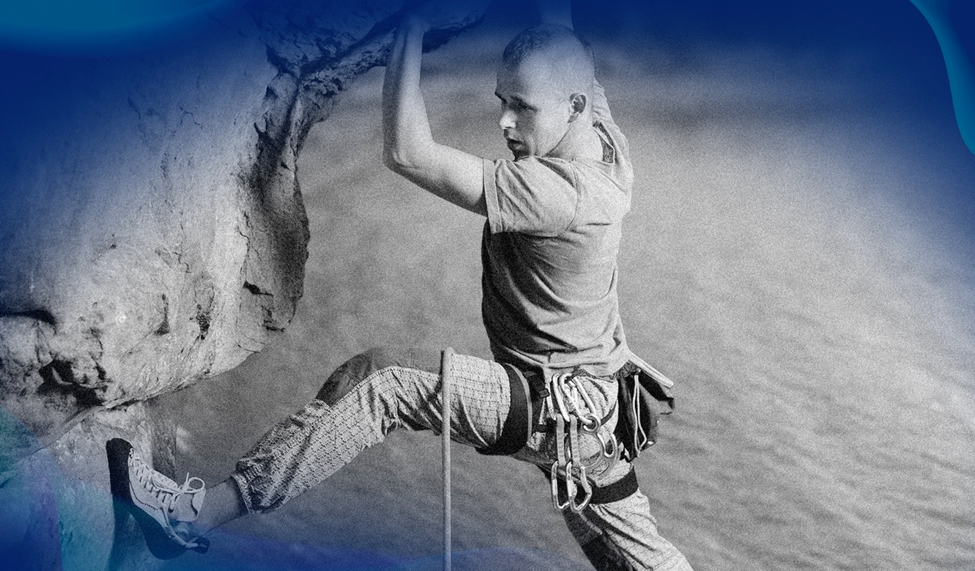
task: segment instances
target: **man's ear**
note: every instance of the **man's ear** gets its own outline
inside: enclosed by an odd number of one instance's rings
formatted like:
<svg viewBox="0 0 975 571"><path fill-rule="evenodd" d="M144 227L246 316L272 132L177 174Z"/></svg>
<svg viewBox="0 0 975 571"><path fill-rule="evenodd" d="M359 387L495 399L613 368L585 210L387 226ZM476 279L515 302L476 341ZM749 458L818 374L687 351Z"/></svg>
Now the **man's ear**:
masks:
<svg viewBox="0 0 975 571"><path fill-rule="evenodd" d="M587 108L588 102L587 96L583 93L573 93L570 97L571 114L569 120L571 122L577 119Z"/></svg>

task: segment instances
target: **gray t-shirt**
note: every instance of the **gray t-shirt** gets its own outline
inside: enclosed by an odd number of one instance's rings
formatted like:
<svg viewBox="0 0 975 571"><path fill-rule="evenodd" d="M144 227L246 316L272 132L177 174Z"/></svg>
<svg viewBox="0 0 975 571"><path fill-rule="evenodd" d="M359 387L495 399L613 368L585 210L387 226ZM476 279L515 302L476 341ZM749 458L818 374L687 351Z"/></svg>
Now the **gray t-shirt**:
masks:
<svg viewBox="0 0 975 571"><path fill-rule="evenodd" d="M506 160L484 161L484 188L488 214L482 240L483 286L482 315L495 359L530 367L553 369L581 367L595 375L613 374L630 357L619 313L617 293L618 268L617 261L623 215L629 210L633 175L626 140L612 120L601 89L597 88L594 99L594 124L604 144L603 161L530 156L516 161Z"/></svg>

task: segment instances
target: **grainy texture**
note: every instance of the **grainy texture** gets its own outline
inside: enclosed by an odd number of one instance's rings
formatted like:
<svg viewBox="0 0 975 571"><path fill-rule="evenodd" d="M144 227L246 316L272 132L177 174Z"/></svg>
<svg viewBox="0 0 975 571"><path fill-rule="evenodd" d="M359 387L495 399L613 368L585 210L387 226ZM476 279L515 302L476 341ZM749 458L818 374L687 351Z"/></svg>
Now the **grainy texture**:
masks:
<svg viewBox="0 0 975 571"><path fill-rule="evenodd" d="M102 423L101 410L140 420L142 406L131 406L231 369L262 348L292 320L302 289L309 231L296 172L296 160L311 126L327 118L342 90L359 75L384 61L402 3L368 1L323 3L310 1L258 2L210 14L192 39L116 57L25 60L25 77L11 99L25 105L21 113L7 113L5 127L18 136L0 138L0 171L5 176L0 201L0 406L6 413L0 437L0 474L21 472L18 462L46 447L60 464L73 464L84 481L106 476L104 449L91 450L91 435L112 436ZM173 453L174 435L152 441L148 428L127 434L159 464ZM448 31L453 34L478 21L478 12Z"/></svg>

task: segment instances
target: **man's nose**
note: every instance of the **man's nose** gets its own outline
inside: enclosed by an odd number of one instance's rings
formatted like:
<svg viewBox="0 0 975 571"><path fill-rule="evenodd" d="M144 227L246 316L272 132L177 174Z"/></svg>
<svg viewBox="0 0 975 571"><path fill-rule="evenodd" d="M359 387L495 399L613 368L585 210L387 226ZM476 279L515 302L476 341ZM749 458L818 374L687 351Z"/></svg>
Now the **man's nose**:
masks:
<svg viewBox="0 0 975 571"><path fill-rule="evenodd" d="M515 127L515 122L514 113L510 110L502 110L499 119L499 127L503 130L511 129Z"/></svg>

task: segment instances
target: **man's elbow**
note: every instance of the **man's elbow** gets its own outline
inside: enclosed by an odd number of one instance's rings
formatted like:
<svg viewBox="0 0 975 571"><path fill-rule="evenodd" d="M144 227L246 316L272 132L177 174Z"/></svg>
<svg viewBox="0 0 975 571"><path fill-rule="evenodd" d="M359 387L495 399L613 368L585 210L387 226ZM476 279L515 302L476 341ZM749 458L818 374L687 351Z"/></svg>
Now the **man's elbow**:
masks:
<svg viewBox="0 0 975 571"><path fill-rule="evenodd" d="M386 146L383 155L383 162L385 166L394 172L401 174L406 167L407 163L407 157L404 157L404 154Z"/></svg>
<svg viewBox="0 0 975 571"><path fill-rule="evenodd" d="M388 146L384 148L383 161L386 167L398 174L406 176L411 173L423 168L424 163L422 154L415 149L407 149L402 147Z"/></svg>

